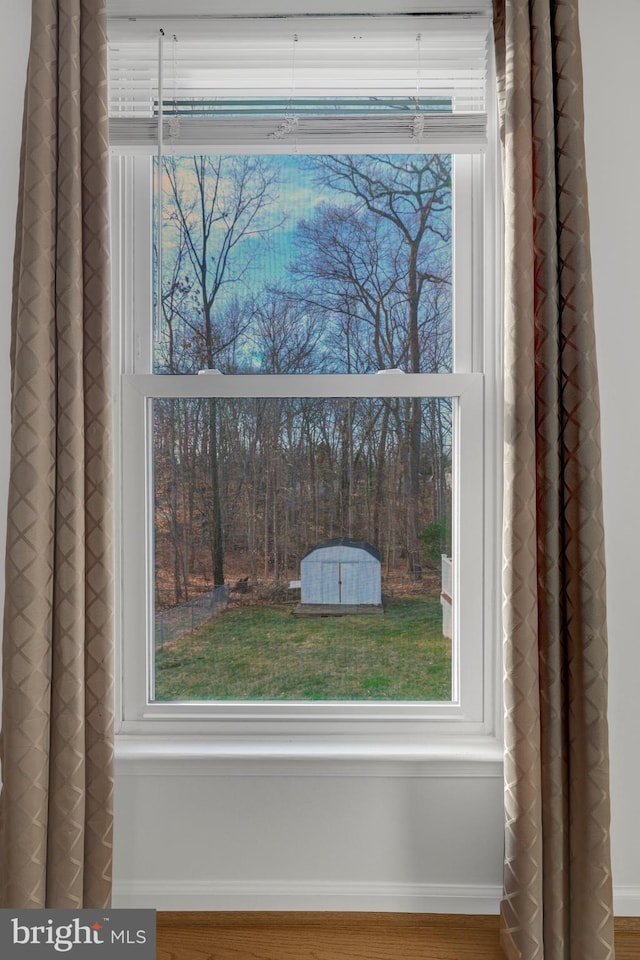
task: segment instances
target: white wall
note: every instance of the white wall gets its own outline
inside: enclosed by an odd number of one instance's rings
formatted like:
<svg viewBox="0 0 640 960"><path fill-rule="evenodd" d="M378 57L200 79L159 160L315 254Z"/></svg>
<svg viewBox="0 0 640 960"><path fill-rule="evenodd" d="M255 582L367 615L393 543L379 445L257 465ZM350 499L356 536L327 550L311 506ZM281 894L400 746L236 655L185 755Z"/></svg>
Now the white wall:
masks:
<svg viewBox="0 0 640 960"><path fill-rule="evenodd" d="M640 179L638 171L640 136L637 120L637 41L640 34L640 5L637 0L581 0L580 11L585 87L585 117L595 303L602 412L603 469L608 577L608 611L610 646L610 682L609 703L613 819L612 840L614 879L620 911L640 914L640 831L637 824L640 807L640 764L637 757L640 732L638 685L640 674L640 621L636 604L640 579L640 499L637 492L640 473L640 398L638 394L640 347Z"/></svg>
<svg viewBox="0 0 640 960"><path fill-rule="evenodd" d="M455 765L447 770L402 764L400 777L389 776L389 765L363 764L355 769L327 763L311 776L286 759L252 767L231 762L177 764L169 777L161 763L140 764L132 760L119 762L116 789L116 904L147 904L161 908L286 908L495 910L501 877L501 783L495 764L478 768L479 777L462 777ZM610 714L611 730L614 876L619 912L640 914L640 833L636 826L640 803L640 768L636 761L640 730L636 690L640 659L635 598L640 571L635 544L640 536L640 511L636 491L640 468L640 449L633 414L638 405L634 374L640 352L639 295L636 284L640 188L635 166L640 144L634 121L634 39L640 32L640 6L636 0L581 0L586 92L588 164L603 411L605 502L609 572L611 662ZM0 50L0 79L3 91L3 148L0 159L0 411L0 498L5 501L8 440L8 387L9 301L23 81L29 15L26 0L4 0Z"/></svg>

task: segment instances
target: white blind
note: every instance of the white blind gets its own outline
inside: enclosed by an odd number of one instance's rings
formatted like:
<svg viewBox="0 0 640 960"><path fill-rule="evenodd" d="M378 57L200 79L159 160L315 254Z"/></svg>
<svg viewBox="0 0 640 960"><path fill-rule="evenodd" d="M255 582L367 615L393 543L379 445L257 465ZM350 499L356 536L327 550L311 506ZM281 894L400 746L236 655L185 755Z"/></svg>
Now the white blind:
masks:
<svg viewBox="0 0 640 960"><path fill-rule="evenodd" d="M110 89L110 134L113 148L153 148L159 137L158 113L162 109L162 142L168 153L193 148L292 149L321 149L330 139L355 148L415 141L415 145L482 144L486 138L486 94L489 18L481 16L402 17L223 20L214 19L111 21L109 25Z"/></svg>

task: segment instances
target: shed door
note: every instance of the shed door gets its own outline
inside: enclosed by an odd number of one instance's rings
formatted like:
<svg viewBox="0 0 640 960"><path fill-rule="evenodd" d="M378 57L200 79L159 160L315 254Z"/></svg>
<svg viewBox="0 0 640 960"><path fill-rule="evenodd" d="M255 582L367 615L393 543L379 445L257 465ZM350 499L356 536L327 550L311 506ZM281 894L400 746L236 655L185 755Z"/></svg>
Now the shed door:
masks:
<svg viewBox="0 0 640 960"><path fill-rule="evenodd" d="M361 589L358 584L360 564L356 562L334 561L321 561L321 603L330 604L353 604L359 602L358 597Z"/></svg>
<svg viewBox="0 0 640 960"><path fill-rule="evenodd" d="M341 602L340 597L340 573L341 563L333 561L322 561L320 564L320 579L319 586L320 598L318 602L326 604L338 604Z"/></svg>
<svg viewBox="0 0 640 960"><path fill-rule="evenodd" d="M342 562L340 565L340 603L349 605L361 603L361 585L362 565L357 562Z"/></svg>
<svg viewBox="0 0 640 960"><path fill-rule="evenodd" d="M364 572L362 563L355 561L322 560L318 563L309 564L309 578L303 602L319 603L336 605L341 604L376 603L375 599L366 599L368 594L366 582L363 581Z"/></svg>

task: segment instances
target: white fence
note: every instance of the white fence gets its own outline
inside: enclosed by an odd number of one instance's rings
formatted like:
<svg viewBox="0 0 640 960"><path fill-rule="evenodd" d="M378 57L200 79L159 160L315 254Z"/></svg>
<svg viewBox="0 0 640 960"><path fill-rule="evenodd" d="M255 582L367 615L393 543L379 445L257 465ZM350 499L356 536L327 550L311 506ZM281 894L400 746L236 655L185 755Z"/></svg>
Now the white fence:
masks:
<svg viewBox="0 0 640 960"><path fill-rule="evenodd" d="M441 557L441 594L440 599L442 611L442 632L445 637L452 639L453 635L453 564L452 559L443 554Z"/></svg>

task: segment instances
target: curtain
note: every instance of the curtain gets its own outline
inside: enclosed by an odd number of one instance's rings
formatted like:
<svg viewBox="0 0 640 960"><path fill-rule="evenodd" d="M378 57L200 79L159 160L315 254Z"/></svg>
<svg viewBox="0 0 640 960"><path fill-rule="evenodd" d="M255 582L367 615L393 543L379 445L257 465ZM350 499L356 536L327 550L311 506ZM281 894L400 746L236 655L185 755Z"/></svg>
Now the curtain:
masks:
<svg viewBox="0 0 640 960"><path fill-rule="evenodd" d="M3 645L2 792L0 799L0 874L2 907L73 908L110 905L113 693L112 656L111 471L108 354L108 155L105 17L102 0L33 0L31 44L28 65L15 254L12 329L12 433Z"/></svg>
<svg viewBox="0 0 640 960"><path fill-rule="evenodd" d="M504 526L505 784L506 810L504 898L502 906L503 946L507 957L525 960L602 960L613 957L612 885L610 872L607 706L607 655L597 378L592 303L584 145L580 48L576 0L494 0L498 87L503 156L505 211L505 521Z"/></svg>

